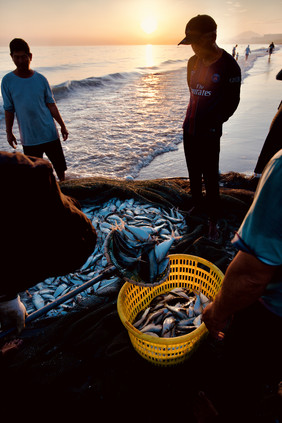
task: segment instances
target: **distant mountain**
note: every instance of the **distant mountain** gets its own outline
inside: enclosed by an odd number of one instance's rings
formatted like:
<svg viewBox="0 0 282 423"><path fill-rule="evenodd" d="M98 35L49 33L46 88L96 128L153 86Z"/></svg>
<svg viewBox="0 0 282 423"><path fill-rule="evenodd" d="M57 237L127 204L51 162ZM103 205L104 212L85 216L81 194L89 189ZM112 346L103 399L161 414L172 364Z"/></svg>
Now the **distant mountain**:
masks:
<svg viewBox="0 0 282 423"><path fill-rule="evenodd" d="M253 31L245 31L233 37L232 42L230 39L229 42L240 44L243 43L252 43L253 38L254 39L257 39L262 37L262 35Z"/></svg>
<svg viewBox="0 0 282 423"><path fill-rule="evenodd" d="M282 34L266 34L262 35L253 31L246 31L239 34L228 41L228 43L247 44L256 44L261 43L266 44L272 42L276 43L277 44L281 44L282 42Z"/></svg>

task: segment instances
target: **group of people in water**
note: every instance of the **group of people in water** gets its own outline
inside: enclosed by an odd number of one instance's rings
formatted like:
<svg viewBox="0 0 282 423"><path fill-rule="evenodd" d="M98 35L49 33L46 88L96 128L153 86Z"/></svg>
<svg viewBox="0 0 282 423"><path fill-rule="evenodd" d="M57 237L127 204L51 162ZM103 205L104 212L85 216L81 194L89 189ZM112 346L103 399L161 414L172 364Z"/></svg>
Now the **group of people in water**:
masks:
<svg viewBox="0 0 282 423"><path fill-rule="evenodd" d="M238 44L236 44L232 49L232 57L237 59L236 60L238 61L239 56L239 52L237 50ZM272 54L275 48L275 46L273 42L272 41L268 48L269 60L270 60ZM249 43L245 49L245 60L247 60L251 52L250 46Z"/></svg>

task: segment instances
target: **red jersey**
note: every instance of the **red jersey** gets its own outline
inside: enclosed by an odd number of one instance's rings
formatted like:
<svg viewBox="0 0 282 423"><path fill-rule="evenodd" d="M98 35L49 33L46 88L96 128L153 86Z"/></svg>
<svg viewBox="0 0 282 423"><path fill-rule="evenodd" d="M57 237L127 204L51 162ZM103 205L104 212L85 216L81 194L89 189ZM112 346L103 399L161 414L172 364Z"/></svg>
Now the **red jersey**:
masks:
<svg viewBox="0 0 282 423"><path fill-rule="evenodd" d="M214 129L222 127L223 122L227 121L231 115L235 112L240 100L241 72L239 65L236 61L230 54L223 50L223 54L216 62L209 66L205 66L202 61L195 55L190 58L188 62L188 71L187 75L190 94L190 100L188 105L186 117L182 126L192 135L200 135Z"/></svg>

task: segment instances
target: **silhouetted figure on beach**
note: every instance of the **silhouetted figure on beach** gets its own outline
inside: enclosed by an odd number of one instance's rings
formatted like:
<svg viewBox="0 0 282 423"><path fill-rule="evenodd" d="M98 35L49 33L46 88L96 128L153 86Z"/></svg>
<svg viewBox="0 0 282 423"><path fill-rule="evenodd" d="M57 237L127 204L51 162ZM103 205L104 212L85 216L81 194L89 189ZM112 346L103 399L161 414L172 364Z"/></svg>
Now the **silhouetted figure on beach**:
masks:
<svg viewBox="0 0 282 423"><path fill-rule="evenodd" d="M186 27L186 36L179 44L191 45L195 55L189 59L187 70L187 80L190 93L190 98L183 126L184 151L189 175L192 198L194 207L191 213L201 210L202 204L202 176L204 180L206 191L206 200L209 225L209 237L216 240L218 236L217 223L219 208L219 164L220 140L222 133L222 126L236 110L240 100L241 74L240 67L232 56L216 44L217 30L217 23L209 15L198 15L190 20Z"/></svg>
<svg viewBox="0 0 282 423"><path fill-rule="evenodd" d="M268 48L269 57L269 61L270 59L272 54L274 49L275 49L275 46L273 42L272 41Z"/></svg>
<svg viewBox="0 0 282 423"><path fill-rule="evenodd" d="M64 141L68 138L68 131L56 105L51 89L47 80L44 76L30 68L32 57L29 46L24 40L16 38L10 42L10 55L17 68L12 72L10 72L3 77L1 87L5 113L6 129L8 143L15 149L17 145L16 139L13 133L13 126L15 113L17 118L24 154L31 156L42 158L45 153L52 163L55 170L60 181L64 181L67 167L58 132L54 120L55 119L61 127L62 136Z"/></svg>
<svg viewBox="0 0 282 423"><path fill-rule="evenodd" d="M233 48L232 51L232 57L234 58L236 54L236 48L238 47L237 43Z"/></svg>
<svg viewBox="0 0 282 423"><path fill-rule="evenodd" d="M247 60L250 53L251 53L250 46L251 45L248 45L245 50L245 60Z"/></svg>

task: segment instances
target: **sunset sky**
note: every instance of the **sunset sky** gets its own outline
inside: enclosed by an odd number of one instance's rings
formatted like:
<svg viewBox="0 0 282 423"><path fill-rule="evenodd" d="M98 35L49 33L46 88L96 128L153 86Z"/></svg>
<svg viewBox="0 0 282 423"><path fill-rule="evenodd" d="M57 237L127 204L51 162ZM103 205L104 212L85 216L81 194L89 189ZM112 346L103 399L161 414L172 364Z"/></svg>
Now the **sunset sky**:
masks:
<svg viewBox="0 0 282 423"><path fill-rule="evenodd" d="M0 46L6 46L13 37L20 37L25 39L32 45L84 45L107 44L177 44L183 37L186 24L189 19L199 13L210 14L216 21L218 25L218 39L223 41L231 39L238 34L245 31L253 31L262 35L268 33L282 33L282 0L271 0L267 1L255 0L160 0L47 0L0 0Z"/></svg>

